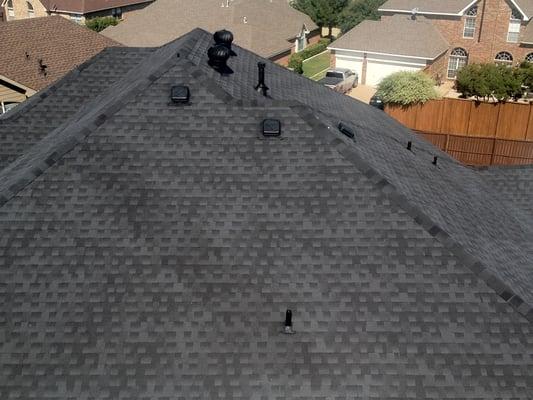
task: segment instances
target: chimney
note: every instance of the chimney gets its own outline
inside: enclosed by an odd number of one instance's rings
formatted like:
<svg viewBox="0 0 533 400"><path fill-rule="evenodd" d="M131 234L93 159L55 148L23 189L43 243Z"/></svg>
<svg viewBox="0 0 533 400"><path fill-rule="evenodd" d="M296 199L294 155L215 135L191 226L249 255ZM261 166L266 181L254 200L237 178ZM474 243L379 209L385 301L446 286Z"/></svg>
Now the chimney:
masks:
<svg viewBox="0 0 533 400"><path fill-rule="evenodd" d="M261 91L264 97L265 96L266 97L269 89L267 85L266 87L265 80L265 70L266 64L263 62L258 62L258 84L253 88L257 91Z"/></svg>

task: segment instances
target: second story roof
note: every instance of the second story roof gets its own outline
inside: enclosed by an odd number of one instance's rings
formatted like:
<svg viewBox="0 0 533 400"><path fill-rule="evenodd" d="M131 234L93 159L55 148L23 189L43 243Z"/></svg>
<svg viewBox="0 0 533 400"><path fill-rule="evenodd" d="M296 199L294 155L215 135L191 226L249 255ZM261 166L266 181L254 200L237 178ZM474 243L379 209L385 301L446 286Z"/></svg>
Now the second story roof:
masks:
<svg viewBox="0 0 533 400"><path fill-rule="evenodd" d="M119 24L106 29L101 33L128 46L160 46L171 41L197 27L211 31L215 31L224 27L231 30L235 35L236 43L265 57L275 56L290 49L293 45L288 42L298 36L304 27L309 31L317 29L316 24L306 15L292 8L286 0L196 0L192 1L184 0L159 0Z"/></svg>
<svg viewBox="0 0 533 400"><path fill-rule="evenodd" d="M386 12L396 12L409 13L415 10L420 14L455 15L462 15L473 5L479 2L479 0L387 0L379 9L379 11ZM533 0L510 0L510 3L521 12L526 21L533 16Z"/></svg>
<svg viewBox="0 0 533 400"><path fill-rule="evenodd" d="M437 28L423 17L419 15L415 20L409 16L402 14L378 21L365 20L361 23L332 43L329 48L334 49L360 51L413 57L433 60L447 50L449 46L447 42L439 32Z"/></svg>
<svg viewBox="0 0 533 400"><path fill-rule="evenodd" d="M105 48L111 46L119 46L118 43L86 28L59 16L50 16L52 17L33 18L11 21L0 24L0 75L13 83L36 91L41 89L60 78L77 65L81 64Z"/></svg>
<svg viewBox="0 0 533 400"><path fill-rule="evenodd" d="M131 5L151 2L152 0L40 0L43 5L48 11L57 12L63 12L85 14L119 7L123 7Z"/></svg>

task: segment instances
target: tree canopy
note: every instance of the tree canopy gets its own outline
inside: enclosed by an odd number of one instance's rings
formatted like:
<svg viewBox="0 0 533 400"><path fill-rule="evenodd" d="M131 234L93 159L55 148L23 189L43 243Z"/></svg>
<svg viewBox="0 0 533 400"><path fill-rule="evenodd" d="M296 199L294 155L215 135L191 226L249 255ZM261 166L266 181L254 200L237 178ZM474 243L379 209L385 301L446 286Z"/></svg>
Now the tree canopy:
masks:
<svg viewBox="0 0 533 400"><path fill-rule="evenodd" d="M339 21L339 16L349 3L349 0L293 0L291 4L296 9L303 12L311 17L315 23L321 27L327 27L329 30L329 34L331 37L331 28L338 25Z"/></svg>
<svg viewBox="0 0 533 400"><path fill-rule="evenodd" d="M387 0L352 0L339 16L338 25L342 32L345 33L366 19L375 20L379 20L380 17L377 9Z"/></svg>
<svg viewBox="0 0 533 400"><path fill-rule="evenodd" d="M522 85L526 84L531 82L531 68L528 64L522 67L512 68L506 65L484 64L469 64L458 71L456 82L456 90L461 93L463 97L473 97L488 100L492 98L500 101L504 101L510 98L517 98L522 96L523 89Z"/></svg>

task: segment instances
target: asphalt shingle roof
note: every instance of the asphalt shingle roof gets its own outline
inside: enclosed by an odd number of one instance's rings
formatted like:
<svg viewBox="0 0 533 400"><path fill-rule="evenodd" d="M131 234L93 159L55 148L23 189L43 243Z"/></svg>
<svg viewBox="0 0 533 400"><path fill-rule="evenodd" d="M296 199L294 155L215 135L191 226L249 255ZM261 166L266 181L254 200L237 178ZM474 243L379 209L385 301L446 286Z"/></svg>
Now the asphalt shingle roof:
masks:
<svg viewBox="0 0 533 400"><path fill-rule="evenodd" d="M224 28L231 30L235 36L236 43L264 57L271 57L290 50L293 45L289 41L297 37L304 26L311 31L318 28L309 16L296 10L290 6L286 0L229 0L229 7L225 7L226 0L158 0L143 10L129 17L118 25L106 28L102 33L111 38L128 46L161 46L181 36L197 27L212 31Z"/></svg>
<svg viewBox="0 0 533 400"><path fill-rule="evenodd" d="M63 76L72 69L81 64L107 47L121 45L116 42L60 16L50 16L52 17L33 18L11 21L0 24L0 75L36 91L44 88ZM46 74L41 71L39 64L40 59L46 67Z"/></svg>
<svg viewBox="0 0 533 400"><path fill-rule="evenodd" d="M448 43L433 24L420 15L415 19L405 15L395 15L379 21L365 20L330 44L330 48L382 53L434 59L450 48Z"/></svg>
<svg viewBox="0 0 533 400"><path fill-rule="evenodd" d="M396 11L400 10L408 12L416 8L422 13L429 13L458 14L468 6L473 3L473 0L388 0L378 9L384 11L389 10Z"/></svg>
<svg viewBox="0 0 533 400"><path fill-rule="evenodd" d="M271 97L265 99L253 90L259 57L238 47L229 64L235 73L222 77L207 66L205 53L212 40L210 34L198 29L159 50L130 49L120 58L112 48L33 102L0 118L0 133L24 128L31 117L41 115L40 103L60 107L84 80L98 80L102 71L139 59L119 80L109 76L108 89L78 104L78 110L58 116L48 134L18 155L0 173L0 340L1 398L99 399L318 398L527 399L533 397L533 324L527 302L531 287L531 227L517 219L483 174L460 165L384 114L268 62L266 80ZM169 105L169 87L185 83L191 87L191 105ZM272 117L282 120L282 138L263 138L258 129L262 119ZM284 309L293 309L296 335L281 334ZM355 142L340 134L333 125L341 118L356 130ZM484 258L477 247L484 243L488 252ZM431 164L434 153L440 156L437 168ZM407 140L413 141L413 153L405 149Z"/></svg>

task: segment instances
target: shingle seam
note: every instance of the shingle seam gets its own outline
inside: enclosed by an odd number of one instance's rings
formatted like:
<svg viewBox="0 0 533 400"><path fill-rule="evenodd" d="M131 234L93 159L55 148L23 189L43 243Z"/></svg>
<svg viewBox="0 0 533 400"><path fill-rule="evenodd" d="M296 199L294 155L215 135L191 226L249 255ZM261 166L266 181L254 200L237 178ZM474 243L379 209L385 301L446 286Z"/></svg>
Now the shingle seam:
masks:
<svg viewBox="0 0 533 400"><path fill-rule="evenodd" d="M476 276L483 281L505 301L527 320L533 323L533 305L527 303L498 277L485 267L481 261L467 252L461 244L452 238L450 234L437 224L419 207L415 205L378 171L374 168L357 153L355 141L344 138L339 132L329 143L337 150L341 156L352 164L371 181L378 190L394 205L403 210L414 219L414 221L436 239ZM301 118L312 126L315 132L320 131L331 134L332 129L321 122L318 115L308 106L302 104L291 107Z"/></svg>
<svg viewBox="0 0 533 400"><path fill-rule="evenodd" d="M191 36L185 43L174 43L174 46L166 46L159 49L155 55L151 54L142 62L98 97L82 107L76 114L58 128L54 130L24 154L0 172L0 207L4 206L22 190L66 154L72 150L109 118L125 105L127 101L152 84L151 76L156 75L160 76L178 63L188 62L185 58L175 57L178 45L180 52L189 51L195 36ZM153 60L158 57L160 58L159 62Z"/></svg>

